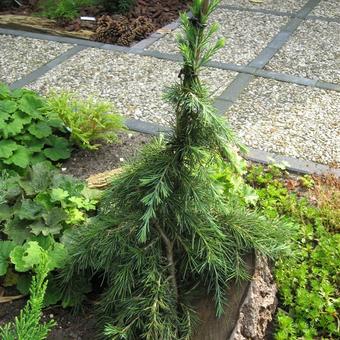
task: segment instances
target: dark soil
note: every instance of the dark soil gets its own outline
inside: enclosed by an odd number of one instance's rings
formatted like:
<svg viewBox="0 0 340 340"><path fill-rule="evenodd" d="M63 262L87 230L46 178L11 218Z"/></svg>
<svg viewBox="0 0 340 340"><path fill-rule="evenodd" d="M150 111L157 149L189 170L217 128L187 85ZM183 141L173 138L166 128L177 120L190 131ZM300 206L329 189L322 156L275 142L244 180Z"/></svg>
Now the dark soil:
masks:
<svg viewBox="0 0 340 340"><path fill-rule="evenodd" d="M55 29L63 28L65 32L77 32L83 29L94 32L90 39L98 41L122 45L130 45L145 38L162 27L176 20L179 16L179 12L187 10L190 1L186 0L136 0L135 4L131 10L124 14L107 12L102 6L91 6L80 10L80 16L88 16L96 18L96 22L86 21L82 21L78 18L70 21L64 20L58 20ZM0 14L9 14L35 16L39 11L38 0L21 0L23 6L19 7L15 4L11 6L3 6L0 10ZM84 38L89 40L89 36L87 33ZM98 27L102 26L98 34ZM108 20L111 16L112 20Z"/></svg>
<svg viewBox="0 0 340 340"><path fill-rule="evenodd" d="M120 141L118 144L105 144L96 151L80 150L76 150L72 153L72 157L63 164L62 167L63 173L70 174L78 178L85 179L92 175L115 169L121 166L125 162L131 160L141 148L144 145L150 140L151 136L137 133L126 132L119 135Z"/></svg>

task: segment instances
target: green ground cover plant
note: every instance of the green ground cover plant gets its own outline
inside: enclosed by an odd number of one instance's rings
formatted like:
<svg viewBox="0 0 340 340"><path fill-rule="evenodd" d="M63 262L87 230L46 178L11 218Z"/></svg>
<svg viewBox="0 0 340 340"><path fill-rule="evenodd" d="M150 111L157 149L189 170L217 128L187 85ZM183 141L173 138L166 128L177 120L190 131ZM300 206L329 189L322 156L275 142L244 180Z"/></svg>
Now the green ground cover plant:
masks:
<svg viewBox="0 0 340 340"><path fill-rule="evenodd" d="M183 64L178 83L168 89L166 98L173 105L176 117L173 133L155 139L141 152L140 156L115 177L100 203L99 214L83 227L75 230L69 235L67 244L69 255L61 276L65 296L78 295L79 286L77 282L81 276L84 280L99 279L103 284L103 293L97 306L100 324L106 324L104 334L111 339L190 339L194 334L197 317L191 303L192 296L210 295L214 301L218 318L222 315L227 302L226 289L231 279L245 279L249 277L244 265L243 256L255 250L272 258L285 251L284 243L289 232L289 224L284 223L278 218L270 219L247 207L253 200L250 190L246 195L247 185L225 189L221 184L221 178L213 178L217 168L225 165L222 176L228 176L229 170L237 174L241 166L234 148L239 145L224 118L217 116L208 90L201 81L199 75L202 68L223 44L223 39L211 44L210 39L218 29L217 24L207 27L208 18L220 1L195 0L191 9L193 17L189 18L185 13L181 15L183 34L178 37L178 45L183 57Z"/></svg>
<svg viewBox="0 0 340 340"><path fill-rule="evenodd" d="M25 89L19 89L11 91L6 85L0 83L0 170L5 168L19 170L24 169L28 166L45 160L49 160L54 162L66 159L70 157L70 145L66 135L66 131L63 125L63 121L55 116L51 116L44 111L45 100L33 92Z"/></svg>
<svg viewBox="0 0 340 340"><path fill-rule="evenodd" d="M41 340L46 339L50 331L56 324L54 320L51 320L47 322L41 323L42 311L44 300L48 282L47 278L48 272L52 269L48 259L48 253L45 251L40 254L39 264L35 265L34 270L35 271L29 291L30 293L30 297L23 310L20 311L20 315L12 322L8 323L0 328L0 336L2 340L23 340L27 339L36 340Z"/></svg>
<svg viewBox="0 0 340 340"><path fill-rule="evenodd" d="M111 13L127 13L135 4L135 0L39 0L40 15L41 15L51 19L64 21L68 21L76 19L80 14L81 9L87 7L92 6L96 6L100 5L107 11Z"/></svg>
<svg viewBox="0 0 340 340"><path fill-rule="evenodd" d="M116 13L122 13L122 14L126 13L131 9L132 9L136 2L136 0L98 0L98 3L103 6L106 10Z"/></svg>
<svg viewBox="0 0 340 340"><path fill-rule="evenodd" d="M96 4L96 0L39 0L40 15L41 15L51 19L60 20L73 20L79 16L81 8L92 5Z"/></svg>
<svg viewBox="0 0 340 340"><path fill-rule="evenodd" d="M276 262L275 267L275 276L279 291L280 307L277 316L277 328L275 337L279 340L292 339L334 339L339 338L339 309L340 305L339 292L340 237L339 232L339 205L339 182L333 179L332 185L322 189L322 185L316 184L310 176L301 177L298 181L290 179L284 171L274 166L264 169L261 165L252 168L247 176L248 182L257 188L258 200L258 205L266 215L272 217L283 216L297 226L297 232L291 242L291 255ZM298 188L299 190L288 190ZM311 203L312 198L315 203Z"/></svg>
<svg viewBox="0 0 340 340"><path fill-rule="evenodd" d="M54 264L54 269L61 268L67 255L67 251L62 242L62 238L66 235L69 230L78 226L85 222L89 213L95 211L97 201L94 197L94 191L87 189L85 183L67 175L63 175L47 161L35 165L28 169L24 175L19 175L11 171L1 171L0 178L1 185L0 190L0 275L3 279L3 286L12 286L16 285L20 292L24 294L28 293L28 288L31 278L32 268L37 265L43 251L48 251L48 259L50 264ZM60 297L52 288L53 280L51 280L46 297L46 304L57 302Z"/></svg>
<svg viewBox="0 0 340 340"><path fill-rule="evenodd" d="M118 142L117 132L123 130L123 121L122 117L116 113L112 104L107 102L97 102L93 98L83 99L78 98L74 95L65 92L60 94L54 93L49 95L47 102L46 110L52 114L56 114L64 123L71 135L71 141L81 148L96 150L100 146L99 141L104 141L108 143Z"/></svg>

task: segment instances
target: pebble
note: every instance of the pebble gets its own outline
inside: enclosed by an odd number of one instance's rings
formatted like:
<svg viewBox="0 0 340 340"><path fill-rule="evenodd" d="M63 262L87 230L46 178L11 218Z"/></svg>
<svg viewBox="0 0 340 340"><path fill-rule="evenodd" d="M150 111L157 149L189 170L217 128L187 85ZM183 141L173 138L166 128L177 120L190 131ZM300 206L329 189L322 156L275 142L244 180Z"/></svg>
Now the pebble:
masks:
<svg viewBox="0 0 340 340"><path fill-rule="evenodd" d="M269 152L273 152L326 164L340 163L340 121L339 117L340 107L340 93L337 92L302 86L260 78L256 78L241 95L236 102L226 114L231 125L244 144Z"/></svg>
<svg viewBox="0 0 340 340"><path fill-rule="evenodd" d="M0 35L0 81L9 84L25 76L31 72L52 60L72 47L72 45L49 41L33 39L24 37L5 35Z"/></svg>
<svg viewBox="0 0 340 340"><path fill-rule="evenodd" d="M323 0L317 5L311 13L311 15L322 16L327 17L336 18L340 19L340 4L339 0Z"/></svg>
<svg viewBox="0 0 340 340"><path fill-rule="evenodd" d="M170 124L174 116L174 111L170 104L163 100L164 89L178 81L178 75L181 67L180 63L142 56L95 49L87 49L79 53L47 73L28 87L44 94L52 90L58 91L65 90L76 92L82 97L92 96L104 100L113 102L119 112L126 116L137 119L165 125ZM202 74L203 81L207 83L211 91L213 97L220 95L223 91L236 76L235 72L209 68L205 68Z"/></svg>
<svg viewBox="0 0 340 340"><path fill-rule="evenodd" d="M220 27L215 37L222 37L226 39L225 46L214 55L213 60L226 63L242 64L246 64L255 58L267 45L278 32L283 25L288 21L288 17L277 16L233 10L220 9L212 14L210 22L219 22ZM178 53L175 36L180 32L179 28L154 43L148 49L168 53Z"/></svg>
<svg viewBox="0 0 340 340"><path fill-rule="evenodd" d="M315 79L319 79L325 81L340 84L340 23L332 22L326 22L317 20L306 21L299 26L297 30L286 44L282 47L265 68L269 70Z"/></svg>
<svg viewBox="0 0 340 340"><path fill-rule="evenodd" d="M261 1L253 2L249 0L222 0L220 5L231 5L235 6L248 8L263 9L281 11L285 11L290 12L295 11L301 8L306 2L306 0L286 0L282 1L278 0L265 0Z"/></svg>

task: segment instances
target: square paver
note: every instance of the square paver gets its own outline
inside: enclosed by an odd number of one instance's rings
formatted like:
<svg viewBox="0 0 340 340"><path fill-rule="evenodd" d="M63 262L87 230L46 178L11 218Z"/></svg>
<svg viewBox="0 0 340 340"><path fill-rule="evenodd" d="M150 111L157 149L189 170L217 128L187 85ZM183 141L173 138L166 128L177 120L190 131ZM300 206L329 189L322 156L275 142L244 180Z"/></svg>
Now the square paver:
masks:
<svg viewBox="0 0 340 340"><path fill-rule="evenodd" d="M282 47L265 68L271 70L309 78L340 84L340 23L315 20L303 22L287 43Z"/></svg>
<svg viewBox="0 0 340 340"><path fill-rule="evenodd" d="M0 35L0 81L9 84L23 77L52 60L72 47L72 45L55 42L8 35Z"/></svg>
<svg viewBox="0 0 340 340"><path fill-rule="evenodd" d="M180 63L161 60L155 58L95 49L88 49L82 51L49 72L34 83L30 87L42 93L46 93L51 90L67 90L75 92L84 97L91 96L113 102L121 113L129 117L165 125L170 123L174 116L171 107L162 98L164 89L178 80L178 75L181 67ZM206 68L202 75L203 79L209 86L215 96L219 96L237 74L229 71Z"/></svg>
<svg viewBox="0 0 340 340"><path fill-rule="evenodd" d="M222 9L218 9L211 15L211 22L219 22L220 28L215 37L224 37L226 41L225 47L220 50L213 58L213 60L226 63L243 64L247 64L259 54L279 31L282 26L288 21L288 17L284 17L255 13ZM149 50L157 50L166 53L178 53L178 49L175 40L176 34L180 32L178 28L150 46Z"/></svg>
<svg viewBox="0 0 340 340"><path fill-rule="evenodd" d="M340 164L340 93L335 91L329 91L261 78L255 78L244 91L236 102L226 113L231 125L244 144L264 151L277 153L301 159L310 160L319 163L331 165Z"/></svg>
<svg viewBox="0 0 340 340"><path fill-rule="evenodd" d="M273 10L283 12L293 12L298 10L309 0L265 0L261 1L243 0L222 0L220 5L230 5L247 8Z"/></svg>
<svg viewBox="0 0 340 340"><path fill-rule="evenodd" d="M322 16L330 18L336 18L340 20L340 1L338 0L322 0L313 10L310 14L311 15Z"/></svg>

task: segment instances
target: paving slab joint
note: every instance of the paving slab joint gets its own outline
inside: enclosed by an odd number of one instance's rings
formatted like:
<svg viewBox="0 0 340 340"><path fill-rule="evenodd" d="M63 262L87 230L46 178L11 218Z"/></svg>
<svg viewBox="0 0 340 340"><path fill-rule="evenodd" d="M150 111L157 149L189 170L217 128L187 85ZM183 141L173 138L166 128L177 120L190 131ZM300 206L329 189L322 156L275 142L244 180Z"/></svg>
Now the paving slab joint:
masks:
<svg viewBox="0 0 340 340"><path fill-rule="evenodd" d="M340 169L330 167L326 165L317 163L315 162L278 154L249 147L248 152L244 157L248 160L253 162L268 165L274 162L279 163L284 162L287 166L287 170L299 174L333 174L338 177L340 177ZM128 128L133 131L154 135L158 135L162 133L168 134L172 134L172 129L169 127L162 126L158 124L142 121L135 119L127 119L125 123Z"/></svg>
<svg viewBox="0 0 340 340"><path fill-rule="evenodd" d="M49 71L62 63L79 52L83 50L89 48L85 46L78 46L76 45L58 56L44 65L36 69L30 73L18 80L12 83L9 87L12 89L20 88L25 86L35 81Z"/></svg>

